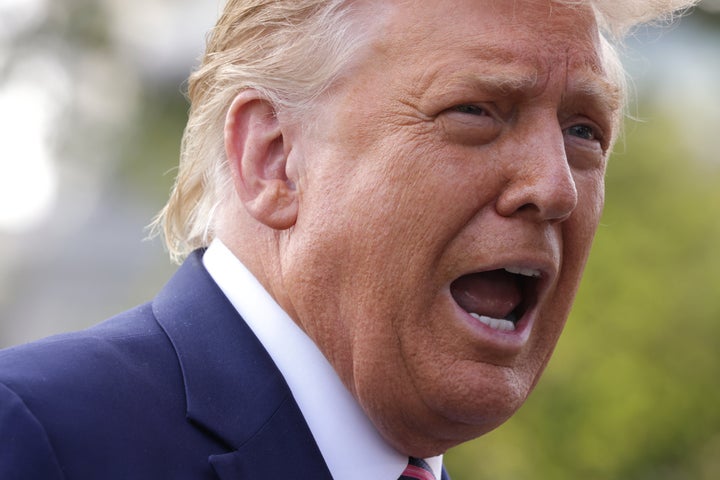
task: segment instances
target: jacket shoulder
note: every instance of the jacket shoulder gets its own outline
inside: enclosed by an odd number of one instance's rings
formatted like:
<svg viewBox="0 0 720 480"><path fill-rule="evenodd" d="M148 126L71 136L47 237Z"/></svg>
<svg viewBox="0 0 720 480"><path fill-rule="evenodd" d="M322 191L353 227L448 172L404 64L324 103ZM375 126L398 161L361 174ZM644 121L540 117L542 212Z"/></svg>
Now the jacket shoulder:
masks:
<svg viewBox="0 0 720 480"><path fill-rule="evenodd" d="M112 373L118 367L129 367L149 354L148 348L152 345L152 356L161 355L163 343L169 348L169 344L163 332L154 320L149 303L116 316L100 324L84 330L52 336L44 339L0 351L0 382L30 395L35 392L66 388L69 381L81 380L80 384L86 384Z"/></svg>
<svg viewBox="0 0 720 480"><path fill-rule="evenodd" d="M59 469L76 478L97 478L97 466L118 464L110 457L119 455L128 458L128 469L132 464L133 456L149 451L166 430L173 430L168 424L179 425L185 420L185 398L179 364L169 340L152 315L151 305L147 304L131 310L89 329L55 336L28 344L0 351L0 437L4 439L0 454L0 478L60 478ZM123 478L122 472L114 472L109 478ZM11 475L12 469L20 469L19 477ZM12 446L7 449L5 441L12 437ZM46 468L36 475L34 468Z"/></svg>

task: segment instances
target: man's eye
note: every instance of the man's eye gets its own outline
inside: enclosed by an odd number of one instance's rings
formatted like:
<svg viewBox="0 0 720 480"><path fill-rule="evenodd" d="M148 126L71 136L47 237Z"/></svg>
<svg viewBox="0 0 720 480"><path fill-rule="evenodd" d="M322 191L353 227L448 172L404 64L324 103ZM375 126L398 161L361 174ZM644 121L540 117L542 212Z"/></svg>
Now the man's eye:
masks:
<svg viewBox="0 0 720 480"><path fill-rule="evenodd" d="M572 126L566 129L566 132L571 135L586 140L599 140L598 136L594 128L590 126L581 124Z"/></svg>
<svg viewBox="0 0 720 480"><path fill-rule="evenodd" d="M468 104L464 104L453 107L453 110L460 113L474 115L484 116L488 115L487 110L482 107L476 105Z"/></svg>

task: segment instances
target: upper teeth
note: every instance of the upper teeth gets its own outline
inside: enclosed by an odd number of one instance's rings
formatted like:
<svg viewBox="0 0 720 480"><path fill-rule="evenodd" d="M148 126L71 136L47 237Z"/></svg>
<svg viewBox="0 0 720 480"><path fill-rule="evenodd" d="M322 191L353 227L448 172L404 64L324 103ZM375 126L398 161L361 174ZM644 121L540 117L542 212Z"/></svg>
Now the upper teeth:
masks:
<svg viewBox="0 0 720 480"><path fill-rule="evenodd" d="M515 274L531 277L539 277L542 273L538 270L525 268L515 267L505 267L504 270L510 273Z"/></svg>

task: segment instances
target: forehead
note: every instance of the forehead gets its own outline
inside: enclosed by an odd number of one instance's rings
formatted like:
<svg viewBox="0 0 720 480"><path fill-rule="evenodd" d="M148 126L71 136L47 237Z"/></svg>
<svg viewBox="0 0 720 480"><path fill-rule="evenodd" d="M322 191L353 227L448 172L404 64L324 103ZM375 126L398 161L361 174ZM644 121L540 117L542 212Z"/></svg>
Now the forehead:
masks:
<svg viewBox="0 0 720 480"><path fill-rule="evenodd" d="M542 0L450 0L416 1L399 0L385 3L381 10L383 25L378 30L369 61L385 73L384 83L396 81L411 83L418 91L428 88L434 83L468 83L493 84L509 91L523 90L530 94L532 89L541 90L550 81L557 82L559 76L564 84L578 91L605 98L608 108L617 109L623 103L616 72L609 71L593 11L586 3L578 2L568 5L556 1ZM401 75L393 76L398 71L389 69L389 65L400 66Z"/></svg>
<svg viewBox="0 0 720 480"><path fill-rule="evenodd" d="M388 41L401 43L405 40L411 43L426 40L436 41L444 39L454 43L463 38L471 43L475 36L487 37L513 35L509 40L521 42L539 31L544 35L544 47L554 46L559 41L564 41L567 35L584 40L597 39L597 27L593 10L586 1L536 0L392 0L379 5L375 3L376 17L384 17L385 35Z"/></svg>

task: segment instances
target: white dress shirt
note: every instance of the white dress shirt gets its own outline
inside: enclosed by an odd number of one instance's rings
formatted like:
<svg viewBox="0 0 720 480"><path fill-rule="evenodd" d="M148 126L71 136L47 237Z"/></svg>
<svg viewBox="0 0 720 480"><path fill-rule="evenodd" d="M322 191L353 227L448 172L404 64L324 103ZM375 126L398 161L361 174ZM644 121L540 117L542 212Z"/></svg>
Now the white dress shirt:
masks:
<svg viewBox="0 0 720 480"><path fill-rule="evenodd" d="M382 438L354 398L344 386L328 361L313 342L280 307L253 275L220 240L215 239L204 254L203 263L211 276L267 350L288 384L334 479L339 480L397 480L407 465L408 458L395 450ZM434 471L436 478L440 479L442 456L425 459Z"/></svg>

